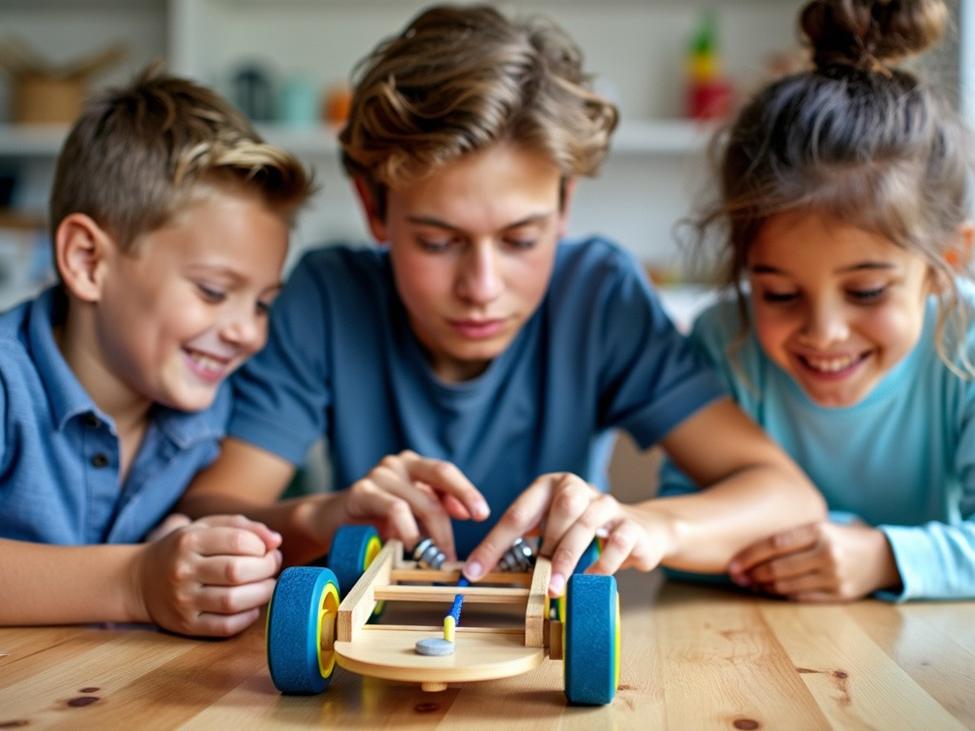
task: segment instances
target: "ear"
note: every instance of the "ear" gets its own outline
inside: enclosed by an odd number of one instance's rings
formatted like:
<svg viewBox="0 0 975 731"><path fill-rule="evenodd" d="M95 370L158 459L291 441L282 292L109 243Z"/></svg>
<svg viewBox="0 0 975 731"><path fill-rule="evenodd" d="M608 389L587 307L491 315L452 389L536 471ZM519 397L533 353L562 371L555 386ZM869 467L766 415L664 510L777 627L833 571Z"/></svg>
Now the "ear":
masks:
<svg viewBox="0 0 975 731"><path fill-rule="evenodd" d="M972 261L971 257L975 240L975 224L971 221L967 221L959 227L954 245L947 250L945 254L945 260L953 270L960 272L968 268Z"/></svg>
<svg viewBox="0 0 975 731"><path fill-rule="evenodd" d="M563 179L560 183L560 206L558 228L558 234L559 238L565 238L568 221L569 211L574 195L577 179L573 177L569 177Z"/></svg>
<svg viewBox="0 0 975 731"><path fill-rule="evenodd" d="M378 203L372 190L362 177L356 175L353 179L354 188L361 205L370 232L378 243L383 244L388 241L387 231L384 218L379 215Z"/></svg>
<svg viewBox="0 0 975 731"><path fill-rule="evenodd" d="M55 235L55 263L65 287L73 295L84 302L95 302L99 301L109 256L114 252L115 246L113 238L89 216L79 213L72 213L64 218L58 226Z"/></svg>

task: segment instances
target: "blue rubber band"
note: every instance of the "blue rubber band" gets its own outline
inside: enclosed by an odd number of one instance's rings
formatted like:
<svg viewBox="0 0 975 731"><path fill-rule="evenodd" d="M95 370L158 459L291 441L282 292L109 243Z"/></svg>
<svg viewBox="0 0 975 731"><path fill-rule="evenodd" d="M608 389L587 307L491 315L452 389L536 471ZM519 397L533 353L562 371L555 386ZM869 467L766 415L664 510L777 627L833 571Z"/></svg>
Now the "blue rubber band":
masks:
<svg viewBox="0 0 975 731"><path fill-rule="evenodd" d="M464 597L463 593L455 595L451 609L446 616L451 616L454 620L455 626L459 626L460 622L460 618ZM457 587L466 587L470 585L469 580L465 577L461 577L457 583Z"/></svg>

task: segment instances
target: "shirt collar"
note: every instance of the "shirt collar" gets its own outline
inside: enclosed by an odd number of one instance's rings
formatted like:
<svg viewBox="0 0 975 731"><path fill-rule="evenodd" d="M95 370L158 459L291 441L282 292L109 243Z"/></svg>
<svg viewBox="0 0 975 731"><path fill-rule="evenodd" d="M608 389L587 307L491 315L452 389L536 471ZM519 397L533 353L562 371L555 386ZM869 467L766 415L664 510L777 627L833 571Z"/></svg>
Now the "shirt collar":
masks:
<svg viewBox="0 0 975 731"><path fill-rule="evenodd" d="M150 420L174 443L182 450L196 443L220 439L225 435L230 408L230 383L225 381L220 387L212 405L205 410L194 412L185 412L158 405L154 406L150 414Z"/></svg>
<svg viewBox="0 0 975 731"><path fill-rule="evenodd" d="M52 419L58 430L62 430L70 419L80 414L94 412L102 418L107 418L98 409L65 360L58 347L54 335L54 320L59 298L63 297L56 287L50 287L30 303L28 317L28 338L33 361L45 389L52 412Z"/></svg>

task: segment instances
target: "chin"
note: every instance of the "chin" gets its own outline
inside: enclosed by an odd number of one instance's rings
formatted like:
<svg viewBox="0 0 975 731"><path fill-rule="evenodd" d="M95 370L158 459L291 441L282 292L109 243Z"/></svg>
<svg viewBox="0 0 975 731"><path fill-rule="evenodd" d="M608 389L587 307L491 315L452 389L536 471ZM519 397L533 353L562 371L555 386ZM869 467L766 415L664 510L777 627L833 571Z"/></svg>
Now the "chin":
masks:
<svg viewBox="0 0 975 731"><path fill-rule="evenodd" d="M854 393L815 394L805 387L804 389L808 396L818 405L822 407L833 408L845 408L854 406L863 400L870 393L869 389L862 391L858 390Z"/></svg>
<svg viewBox="0 0 975 731"><path fill-rule="evenodd" d="M454 351L453 356L457 361L471 363L480 363L492 361L503 353L510 343L506 343L502 346L487 347L483 346L468 348L459 348Z"/></svg>
<svg viewBox="0 0 975 731"><path fill-rule="evenodd" d="M162 397L154 400L169 408L186 412L192 412L203 411L212 405L217 395L218 387L206 389L201 388L191 389L183 389L179 391L170 391Z"/></svg>

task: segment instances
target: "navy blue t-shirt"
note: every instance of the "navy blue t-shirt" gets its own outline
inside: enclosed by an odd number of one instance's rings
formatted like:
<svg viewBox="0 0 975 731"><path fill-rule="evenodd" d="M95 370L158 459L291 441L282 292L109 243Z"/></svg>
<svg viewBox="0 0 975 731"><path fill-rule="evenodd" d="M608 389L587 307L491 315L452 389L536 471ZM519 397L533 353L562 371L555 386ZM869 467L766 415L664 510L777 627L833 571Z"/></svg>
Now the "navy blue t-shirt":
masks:
<svg viewBox="0 0 975 731"><path fill-rule="evenodd" d="M725 393L719 380L669 320L635 260L617 246L601 239L559 244L552 278L542 303L509 346L479 377L462 383L444 383L432 372L395 288L388 252L382 248L325 247L304 255L272 309L269 343L235 378L235 405L228 433L300 465L319 436L327 439L336 486L346 487L369 472L385 456L407 449L455 463L484 495L493 513L486 523L454 522L456 545L461 557L475 546L508 505L539 475L553 471L573 471L604 490L614 427L627 430L641 447L648 447L705 404Z"/></svg>

